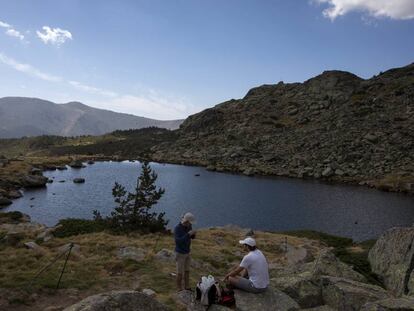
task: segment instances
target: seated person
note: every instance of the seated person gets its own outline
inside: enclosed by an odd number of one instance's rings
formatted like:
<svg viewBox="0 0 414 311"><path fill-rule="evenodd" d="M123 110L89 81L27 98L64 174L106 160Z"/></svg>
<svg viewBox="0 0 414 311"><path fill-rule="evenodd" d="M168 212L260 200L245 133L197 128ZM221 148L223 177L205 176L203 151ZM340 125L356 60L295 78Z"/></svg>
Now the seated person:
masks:
<svg viewBox="0 0 414 311"><path fill-rule="evenodd" d="M248 252L241 261L240 265L231 270L225 277L225 281L233 287L252 293L260 293L265 291L269 284L269 279L268 264L266 259L262 252L256 247L256 243L254 239L249 237L238 242L243 245L243 249ZM243 276L248 276L248 279Z"/></svg>

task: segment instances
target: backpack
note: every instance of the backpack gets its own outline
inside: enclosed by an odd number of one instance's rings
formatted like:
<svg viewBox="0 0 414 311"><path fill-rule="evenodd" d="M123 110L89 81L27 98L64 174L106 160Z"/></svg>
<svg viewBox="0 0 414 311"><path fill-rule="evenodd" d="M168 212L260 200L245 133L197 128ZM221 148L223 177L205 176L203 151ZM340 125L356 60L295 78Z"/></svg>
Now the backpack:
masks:
<svg viewBox="0 0 414 311"><path fill-rule="evenodd" d="M225 306L230 307L235 305L235 301L234 292L232 289L224 288L223 290L222 288L221 299L218 303L221 305Z"/></svg>
<svg viewBox="0 0 414 311"><path fill-rule="evenodd" d="M218 303L221 299L221 288L218 282L215 281L213 276L209 275L208 277L202 277L202 280L197 284L196 289L196 300L199 300L201 304L205 306L209 306L215 303Z"/></svg>

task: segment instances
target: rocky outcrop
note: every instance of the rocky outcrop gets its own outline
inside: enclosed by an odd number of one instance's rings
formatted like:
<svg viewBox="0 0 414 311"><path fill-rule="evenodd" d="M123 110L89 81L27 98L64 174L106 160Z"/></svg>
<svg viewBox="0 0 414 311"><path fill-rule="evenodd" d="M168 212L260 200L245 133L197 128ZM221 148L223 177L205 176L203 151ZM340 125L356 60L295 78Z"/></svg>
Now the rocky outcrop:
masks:
<svg viewBox="0 0 414 311"><path fill-rule="evenodd" d="M188 117L177 132L178 140L162 143L152 148L152 158L158 161L202 165L211 170L239 172L248 175L256 174L311 178L364 184L386 190L414 193L414 101L414 87L412 81L414 74L414 63L406 67L391 70L367 80L362 79L352 74L338 71L329 71L302 83L265 85L251 89L244 98L237 100L230 100Z"/></svg>
<svg viewBox="0 0 414 311"><path fill-rule="evenodd" d="M135 291L113 291L104 293L88 297L76 304L64 309L64 311L134 311L138 310L143 311L168 311L169 309L154 299L142 293Z"/></svg>
<svg viewBox="0 0 414 311"><path fill-rule="evenodd" d="M349 280L343 278L329 277L322 277L322 295L324 303L340 311L360 310L366 303L386 299L392 298L392 295L379 286L372 285Z"/></svg>
<svg viewBox="0 0 414 311"><path fill-rule="evenodd" d="M283 292L273 288L269 287L264 293L256 294L244 292L245 291L235 290L236 310L243 311L261 311L265 310L272 311L291 311L300 309L299 305L291 298Z"/></svg>
<svg viewBox="0 0 414 311"><path fill-rule="evenodd" d="M281 290L292 298L303 308L309 308L322 305L323 303L322 296L322 292L319 280L310 274L303 274L299 275L294 275L275 278L271 279L271 284L276 288Z"/></svg>
<svg viewBox="0 0 414 311"><path fill-rule="evenodd" d="M366 282L366 278L361 274L352 269L350 266L340 261L331 251L327 249L322 249L318 257L312 262L304 265L302 269L306 271L311 272L313 276L331 276L340 277L360 282Z"/></svg>
<svg viewBox="0 0 414 311"><path fill-rule="evenodd" d="M12 204L12 201L10 199L0 196L0 208L8 205Z"/></svg>
<svg viewBox="0 0 414 311"><path fill-rule="evenodd" d="M74 178L73 181L75 183L79 183L77 184L84 183L85 183L85 179L83 178Z"/></svg>
<svg viewBox="0 0 414 311"><path fill-rule="evenodd" d="M123 247L119 249L117 253L117 257L121 259L127 259L139 262L144 260L146 255L146 251L140 248L132 247Z"/></svg>
<svg viewBox="0 0 414 311"><path fill-rule="evenodd" d="M27 175L23 177L21 181L21 185L26 188L38 188L45 187L48 180L49 179L45 177L40 175Z"/></svg>
<svg viewBox="0 0 414 311"><path fill-rule="evenodd" d="M311 262L303 264L294 270L286 269L287 274L279 273L279 276L271 279L271 284L275 287L281 290L299 303L302 308L309 308L319 306L324 304L322 293L322 278L326 276L338 277L359 282L366 282L365 277L352 269L351 267L342 262L328 249L322 249L317 257Z"/></svg>
<svg viewBox="0 0 414 311"><path fill-rule="evenodd" d="M386 299L370 303L365 304L361 309L361 311L413 311L414 309L414 298L412 297L406 297L404 298L394 298Z"/></svg>
<svg viewBox="0 0 414 311"><path fill-rule="evenodd" d="M414 227L410 228L393 228L385 232L376 242L373 248L370 250L368 258L373 272L377 274L382 280L386 288L398 296L405 294L414 294L414 280L413 276L414 262Z"/></svg>

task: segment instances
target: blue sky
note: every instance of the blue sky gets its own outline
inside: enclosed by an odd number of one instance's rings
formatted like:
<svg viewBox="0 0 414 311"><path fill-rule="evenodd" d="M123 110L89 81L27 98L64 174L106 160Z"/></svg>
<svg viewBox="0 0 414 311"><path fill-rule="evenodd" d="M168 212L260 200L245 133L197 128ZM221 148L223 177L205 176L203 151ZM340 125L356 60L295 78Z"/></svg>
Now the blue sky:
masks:
<svg viewBox="0 0 414 311"><path fill-rule="evenodd" d="M22 96L37 97L61 103L72 101L80 101L91 106L160 119L182 118L232 98L242 98L250 88L263 84L304 81L326 70L335 69L350 71L364 78L368 78L382 71L414 62L414 0L408 0L207 0L150 0L146 1L132 0L55 0L0 0L0 96Z"/></svg>

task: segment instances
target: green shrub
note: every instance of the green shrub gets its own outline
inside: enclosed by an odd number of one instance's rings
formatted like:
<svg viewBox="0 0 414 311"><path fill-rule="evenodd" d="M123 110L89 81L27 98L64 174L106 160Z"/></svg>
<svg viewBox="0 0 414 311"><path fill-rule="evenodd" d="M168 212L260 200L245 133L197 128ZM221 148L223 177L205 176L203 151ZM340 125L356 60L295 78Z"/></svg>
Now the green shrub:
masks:
<svg viewBox="0 0 414 311"><path fill-rule="evenodd" d="M353 245L353 240L350 238L341 237L321 232L310 230L299 230L295 231L290 231L284 232L285 234L305 238L316 240L320 241L327 245L327 246L336 248L341 247L348 247Z"/></svg>
<svg viewBox="0 0 414 311"><path fill-rule="evenodd" d="M75 235L91 233L104 231L107 227L105 223L100 221L83 219L67 218L68 219L63 219L59 221L58 225L61 225L61 227L57 229L54 233L55 236L61 238Z"/></svg>

